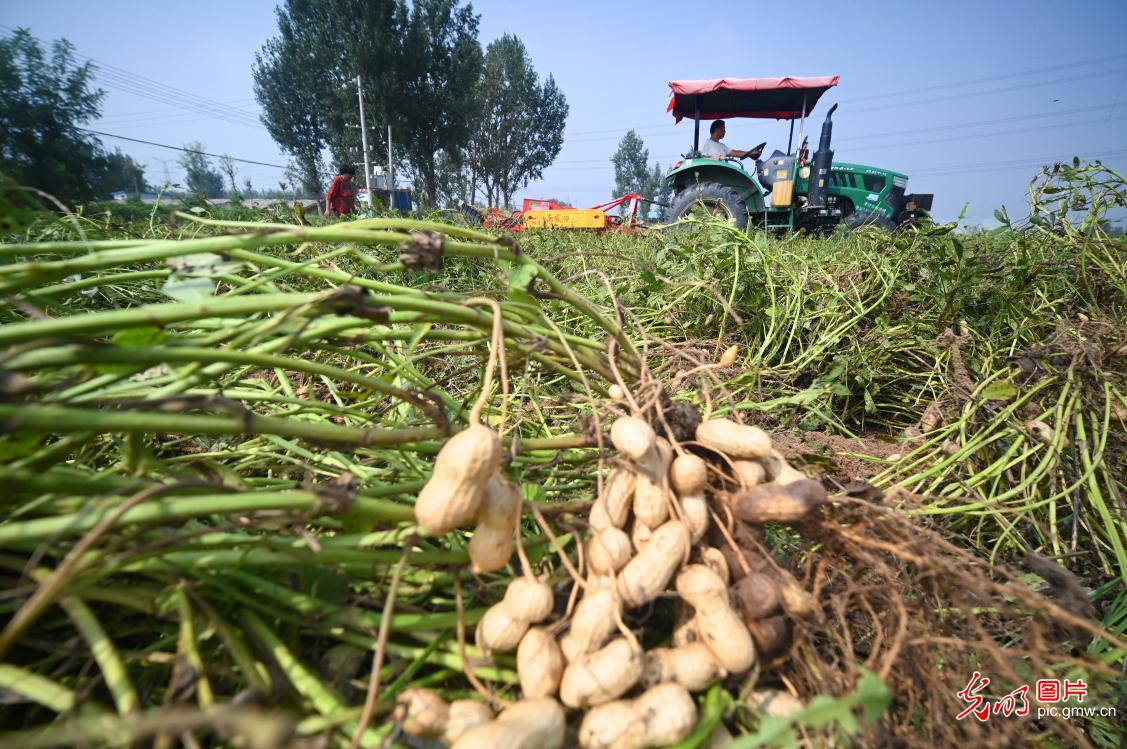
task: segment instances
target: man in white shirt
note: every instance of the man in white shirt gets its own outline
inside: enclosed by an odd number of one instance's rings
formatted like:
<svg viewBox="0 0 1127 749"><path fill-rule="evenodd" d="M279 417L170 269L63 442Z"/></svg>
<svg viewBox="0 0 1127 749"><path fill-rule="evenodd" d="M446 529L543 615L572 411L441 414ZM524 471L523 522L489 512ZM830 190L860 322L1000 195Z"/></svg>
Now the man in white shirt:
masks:
<svg viewBox="0 0 1127 749"><path fill-rule="evenodd" d="M700 150L703 157L718 159L723 159L728 157L739 158L750 157L757 160L762 155L762 146L751 151L732 150L721 141L726 133L724 120L715 120L710 127L710 138L704 142Z"/></svg>

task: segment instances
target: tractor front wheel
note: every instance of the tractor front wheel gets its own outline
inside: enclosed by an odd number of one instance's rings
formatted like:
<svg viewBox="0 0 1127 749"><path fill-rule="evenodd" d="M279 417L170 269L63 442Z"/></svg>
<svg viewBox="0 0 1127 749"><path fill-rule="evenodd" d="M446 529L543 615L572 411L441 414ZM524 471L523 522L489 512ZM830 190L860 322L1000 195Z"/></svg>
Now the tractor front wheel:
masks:
<svg viewBox="0 0 1127 749"><path fill-rule="evenodd" d="M897 224L882 214L874 211L875 212L857 212L851 213L844 218L843 222L849 231L853 231L862 227L874 227L890 233L896 232Z"/></svg>
<svg viewBox="0 0 1127 749"><path fill-rule="evenodd" d="M669 210L668 218L670 223L693 216L705 217L712 216L722 218L737 228L744 229L748 226L749 215L745 204L736 190L726 185L710 182L702 182L691 186L676 195Z"/></svg>

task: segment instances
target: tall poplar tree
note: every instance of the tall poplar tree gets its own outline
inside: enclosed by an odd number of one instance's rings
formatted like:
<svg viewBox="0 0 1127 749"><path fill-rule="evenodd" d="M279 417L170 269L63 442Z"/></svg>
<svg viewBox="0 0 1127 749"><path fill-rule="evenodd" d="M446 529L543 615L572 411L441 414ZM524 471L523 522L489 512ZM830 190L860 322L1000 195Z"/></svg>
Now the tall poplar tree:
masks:
<svg viewBox="0 0 1127 749"><path fill-rule="evenodd" d="M468 151L468 160L474 181L481 181L487 203L509 205L516 190L541 177L544 169L552 163L561 150L568 109L566 98L551 75L541 84L524 45L516 36L504 35L487 46L480 85L477 123Z"/></svg>
<svg viewBox="0 0 1127 749"><path fill-rule="evenodd" d="M392 125L395 152L410 163L424 197L433 205L438 190L434 161L439 151L465 148L474 114L468 107L474 99L474 83L480 75L481 51L477 40L478 16L455 0L417 0L409 5L403 0L287 0L277 11L279 32L257 55L253 70L256 96L264 111L264 121L274 140L293 157L305 192L319 192L328 177L322 153L328 148L333 162L363 163L356 80L361 77L371 161L380 163L387 146L387 125Z"/></svg>

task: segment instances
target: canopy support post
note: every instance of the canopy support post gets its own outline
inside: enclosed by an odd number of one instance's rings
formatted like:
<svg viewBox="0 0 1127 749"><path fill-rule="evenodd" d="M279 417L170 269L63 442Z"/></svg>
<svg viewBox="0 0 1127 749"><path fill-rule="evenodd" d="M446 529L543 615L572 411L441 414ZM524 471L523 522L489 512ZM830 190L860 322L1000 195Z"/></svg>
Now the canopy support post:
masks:
<svg viewBox="0 0 1127 749"><path fill-rule="evenodd" d="M800 113L801 117L800 124L799 140L801 144L801 142L804 136L804 131L806 112L806 95L804 92L803 97L802 109ZM792 121L792 128L793 126L793 119Z"/></svg>
<svg viewBox="0 0 1127 749"><path fill-rule="evenodd" d="M694 140L693 149L694 153L699 153L700 118L701 101L701 97L699 94L694 97L695 112L694 117L695 126L694 131Z"/></svg>
<svg viewBox="0 0 1127 749"><path fill-rule="evenodd" d="M789 155L792 151L794 131L794 122L793 117L790 121L790 127L788 139L788 143L787 154Z"/></svg>

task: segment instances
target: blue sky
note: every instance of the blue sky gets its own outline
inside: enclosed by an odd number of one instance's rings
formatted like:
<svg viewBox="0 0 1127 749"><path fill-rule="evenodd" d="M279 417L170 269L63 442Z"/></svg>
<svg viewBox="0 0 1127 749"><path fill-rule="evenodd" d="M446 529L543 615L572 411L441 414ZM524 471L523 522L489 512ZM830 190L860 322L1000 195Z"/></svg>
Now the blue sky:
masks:
<svg viewBox="0 0 1127 749"><path fill-rule="evenodd" d="M627 128L635 128L647 143L651 158L667 166L691 145L691 123L675 126L665 111L670 79L839 74L842 82L825 96L814 114L814 132L829 104L840 102L834 131L836 159L887 167L910 174L909 191L936 193L935 217L952 220L967 204L967 222L988 221L997 205L1022 215L1029 180L1039 164L1078 155L1127 169L1127 6L1124 0L1073 2L1065 12L1060 2L828 3L637 3L605 2L535 3L486 0L472 4L481 15L481 43L511 32L524 40L539 74L553 73L571 105L564 148L544 178L516 196L555 197L586 207L609 199L614 185L610 157ZM26 27L42 39L68 38L81 54L105 66L99 84L108 92L98 130L175 145L198 139L211 151L275 164L287 161L256 119L250 68L255 54L275 31L274 2L125 2L56 1L45 5L1 0L0 25ZM786 146L787 123L761 120L731 120L725 142L742 149L767 139L769 149ZM181 176L176 152L106 138L106 146L118 146L145 163L152 182ZM169 87L224 104L227 119L184 108L186 98ZM239 165L257 186L276 185L281 172L273 167ZM146 98L131 73L158 83L143 90L168 101Z"/></svg>

